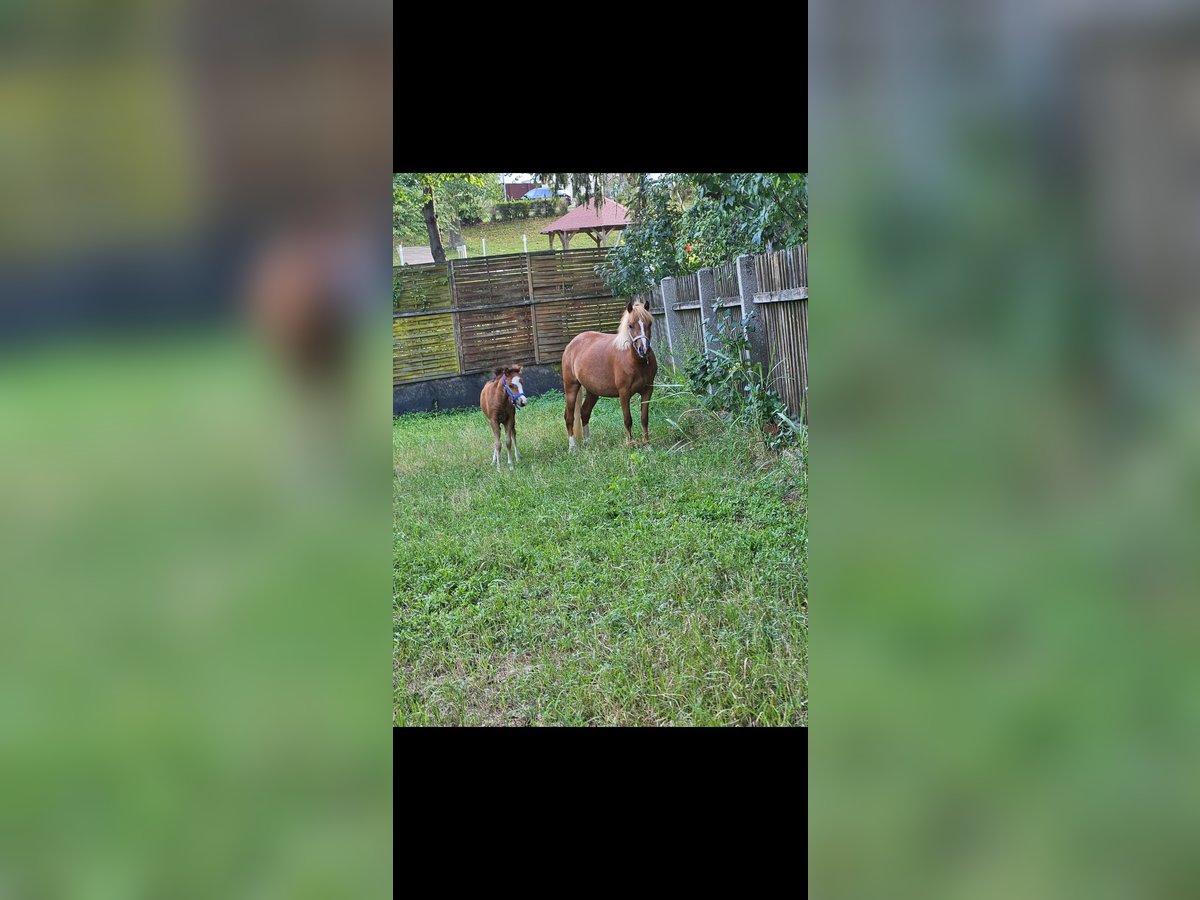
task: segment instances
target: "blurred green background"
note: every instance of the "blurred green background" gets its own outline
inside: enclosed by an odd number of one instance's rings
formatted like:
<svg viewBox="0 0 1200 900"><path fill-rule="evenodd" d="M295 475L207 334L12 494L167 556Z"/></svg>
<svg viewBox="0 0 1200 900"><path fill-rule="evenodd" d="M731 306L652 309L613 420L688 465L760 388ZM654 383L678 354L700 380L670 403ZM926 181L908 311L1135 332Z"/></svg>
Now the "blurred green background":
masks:
<svg viewBox="0 0 1200 900"><path fill-rule="evenodd" d="M390 210L386 197L391 129L391 4L377 2L281 8L264 4L56 1L4 3L0 24L0 490L0 898L370 897L391 895L390 562ZM322 369L301 358L296 324L347 325L348 345ZM375 254L360 238L379 234Z"/></svg>
<svg viewBox="0 0 1200 900"><path fill-rule="evenodd" d="M1198 466L1196 217L1200 202L1194 175L1197 41L1188 20L1164 14L1106 16L1101 5L816 2L810 8L812 592L809 886L815 897L1183 897L1200 889L1193 837L1200 826L1197 677Z"/></svg>
<svg viewBox="0 0 1200 900"><path fill-rule="evenodd" d="M390 896L391 820L387 603L391 587L388 507L372 494L387 471L387 445L369 439L387 396L364 377L356 382L362 406L328 419L305 402L250 342L221 334L203 338L61 349L0 364L0 448L7 474L0 482L0 571L4 571L4 622L0 641L0 895L15 897ZM389 355L384 343L368 371L383 371Z"/></svg>

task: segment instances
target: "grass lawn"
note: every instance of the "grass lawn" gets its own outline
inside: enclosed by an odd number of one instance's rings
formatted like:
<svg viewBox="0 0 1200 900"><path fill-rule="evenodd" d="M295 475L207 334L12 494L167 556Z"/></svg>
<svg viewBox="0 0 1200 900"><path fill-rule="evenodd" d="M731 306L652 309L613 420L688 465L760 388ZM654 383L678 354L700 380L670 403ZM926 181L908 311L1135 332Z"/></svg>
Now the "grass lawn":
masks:
<svg viewBox="0 0 1200 900"><path fill-rule="evenodd" d="M591 422L592 446L568 456L560 392L537 397L517 415L521 459L512 472L491 467L491 430L479 409L394 419L394 724L729 725L803 725L807 719L807 518L799 456L769 456L752 436L706 422L682 399L657 400L651 414L651 447L626 448L618 401L601 399Z"/></svg>
<svg viewBox="0 0 1200 900"><path fill-rule="evenodd" d="M468 255L474 257L482 254L482 240L486 238L488 255L495 255L524 252L522 237L523 232L528 238L528 247L530 252L550 249L547 236L539 233L540 229L556 220L559 216L521 219L463 227L463 236L468 248ZM593 248L597 245L589 236L580 234L571 238L571 249ZM424 233L403 241L406 246L428 246L428 237ZM457 258L457 254L450 247L447 234L443 230L442 239L448 258ZM617 242L617 234L608 237L610 244ZM555 249L561 249L561 243L555 238Z"/></svg>

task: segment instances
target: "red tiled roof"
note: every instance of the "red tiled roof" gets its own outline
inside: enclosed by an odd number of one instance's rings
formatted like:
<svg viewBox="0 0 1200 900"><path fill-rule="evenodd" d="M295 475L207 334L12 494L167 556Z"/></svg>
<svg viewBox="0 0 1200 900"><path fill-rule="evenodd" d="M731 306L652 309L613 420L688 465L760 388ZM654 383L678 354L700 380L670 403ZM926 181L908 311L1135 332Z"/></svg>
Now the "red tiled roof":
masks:
<svg viewBox="0 0 1200 900"><path fill-rule="evenodd" d="M572 232L597 228L622 227L630 224L628 212L625 207L613 200L606 198L598 214L594 205L594 200L590 200L586 205L581 205L539 231L544 234L555 232Z"/></svg>

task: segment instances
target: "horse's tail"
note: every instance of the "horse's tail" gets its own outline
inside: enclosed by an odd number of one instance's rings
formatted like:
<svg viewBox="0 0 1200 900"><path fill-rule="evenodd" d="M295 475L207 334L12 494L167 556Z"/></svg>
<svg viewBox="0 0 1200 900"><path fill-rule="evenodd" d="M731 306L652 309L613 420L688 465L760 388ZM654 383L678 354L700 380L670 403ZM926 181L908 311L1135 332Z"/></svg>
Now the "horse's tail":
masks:
<svg viewBox="0 0 1200 900"><path fill-rule="evenodd" d="M585 393L585 389L581 383L576 398L574 413L573 434L578 445L582 440L582 416L581 409L584 401Z"/></svg>

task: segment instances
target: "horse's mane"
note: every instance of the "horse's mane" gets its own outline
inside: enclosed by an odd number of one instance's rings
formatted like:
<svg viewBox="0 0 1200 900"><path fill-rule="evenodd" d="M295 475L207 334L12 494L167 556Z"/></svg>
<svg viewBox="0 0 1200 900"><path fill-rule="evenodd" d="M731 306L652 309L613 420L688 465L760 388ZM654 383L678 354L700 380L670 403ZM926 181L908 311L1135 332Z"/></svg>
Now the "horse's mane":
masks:
<svg viewBox="0 0 1200 900"><path fill-rule="evenodd" d="M624 312L613 344L620 350L628 350L632 343L630 332L630 327L640 321L649 325L653 325L653 316L647 307L639 302L632 305L632 310L628 309Z"/></svg>

